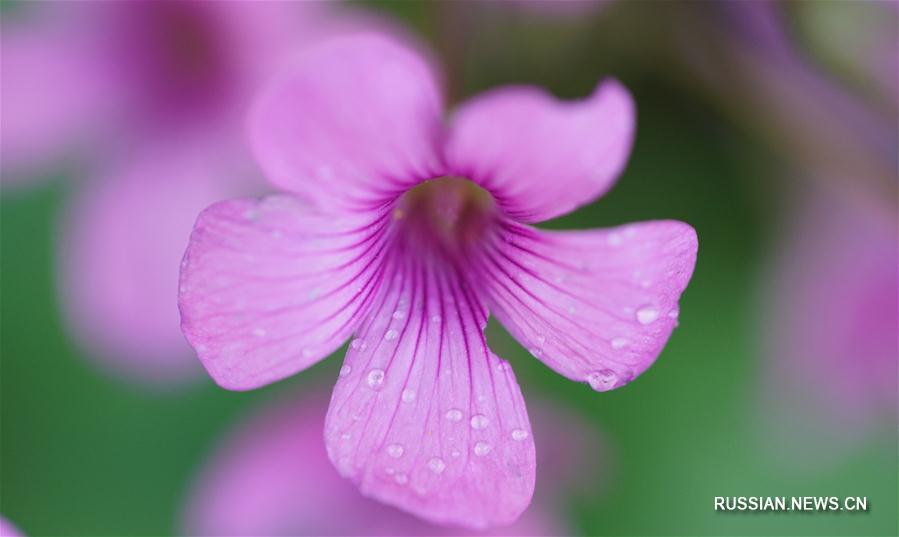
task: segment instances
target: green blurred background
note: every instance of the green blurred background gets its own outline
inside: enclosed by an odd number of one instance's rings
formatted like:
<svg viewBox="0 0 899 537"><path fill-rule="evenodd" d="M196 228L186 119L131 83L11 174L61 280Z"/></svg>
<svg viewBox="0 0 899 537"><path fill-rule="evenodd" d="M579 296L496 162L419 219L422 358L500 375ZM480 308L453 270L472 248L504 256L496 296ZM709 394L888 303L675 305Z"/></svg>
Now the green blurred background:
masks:
<svg viewBox="0 0 899 537"><path fill-rule="evenodd" d="M633 92L638 108L637 138L630 164L613 191L590 206L545 226L559 228L600 227L647 219L673 218L689 222L699 232L700 250L695 275L682 300L680 324L657 363L637 381L620 390L600 394L562 378L532 358L493 322L488 331L495 351L513 363L526 398L551 400L599 429L612 455L596 487L568 498L563 507L573 529L583 535L895 535L897 530L897 445L894 428L871 437L827 467L811 471L798 468L769 448L757 406L763 378L759 343L760 281L782 227L785 193L790 187L783 157L692 86L690 76L670 64L671 5L650 3L612 5L572 18L494 12L472 23L472 14L445 4L396 3L373 5L420 31L450 68L451 96L456 101L490 87L511 82L536 83L565 98L586 95L603 75L615 75ZM192 476L234 420L282 394L332 385L341 362L338 355L284 382L248 393L226 392L204 377L197 384L169 390L139 388L100 372L75 346L63 326L58 299L55 249L60 213L74 186L64 173L36 189L3 197L0 207L0 382L0 492L3 513L31 535L174 535ZM721 513L713 511L713 497L736 495L787 496L798 495L868 496L868 513ZM462 37L444 35L449 22L466 28Z"/></svg>

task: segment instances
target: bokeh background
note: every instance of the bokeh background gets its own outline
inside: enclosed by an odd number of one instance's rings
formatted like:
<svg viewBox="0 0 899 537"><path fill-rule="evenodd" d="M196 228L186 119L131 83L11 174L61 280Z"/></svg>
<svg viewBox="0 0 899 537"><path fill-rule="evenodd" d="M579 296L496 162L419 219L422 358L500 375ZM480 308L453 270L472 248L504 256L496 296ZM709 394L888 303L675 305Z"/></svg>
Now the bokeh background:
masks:
<svg viewBox="0 0 899 537"><path fill-rule="evenodd" d="M614 75L632 91L638 108L637 137L629 166L608 196L545 227L588 228L673 217L696 227L701 245L695 275L682 300L680 323L657 363L633 384L605 394L571 383L536 361L492 321L487 333L497 354L511 360L533 415L538 446L572 446L576 454L549 449L550 457L570 459L580 479L538 478L538 486L553 490L534 508L551 516L550 532L589 535L897 535L897 168L897 7L895 2L499 2L415 2L204 4L186 10L131 3L0 2L2 190L0 221L0 513L28 535L169 535L219 531L196 522L202 477L228 461L218 456L238 429L271 406L310 395L297 415L324 416L328 391L336 378L342 351L295 377L249 393L224 392L202 373L178 335L174 280L157 276L174 273L194 214L213 200L266 189L243 146L241 117L254 88L276 69L273 61L335 34L373 28L415 41L441 67L450 104L497 85L531 82L567 99L588 95L600 78ZM255 534L375 532L390 509L372 510L357 528L330 528L328 521L360 513L354 491L331 494L322 463L288 469L283 476L306 484L301 488L237 479L234 503L287 504L279 513L245 515L281 517ZM721 513L713 511L713 496L867 496L870 508L864 513ZM251 10L218 25L204 26L208 13L228 4ZM447 531L410 525L414 533Z"/></svg>

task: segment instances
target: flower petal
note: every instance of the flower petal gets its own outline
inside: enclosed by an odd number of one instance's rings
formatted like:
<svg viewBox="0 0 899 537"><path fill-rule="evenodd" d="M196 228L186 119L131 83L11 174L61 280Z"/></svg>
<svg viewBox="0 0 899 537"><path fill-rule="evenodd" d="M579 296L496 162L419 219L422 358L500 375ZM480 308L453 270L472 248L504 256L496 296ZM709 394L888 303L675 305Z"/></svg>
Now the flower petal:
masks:
<svg viewBox="0 0 899 537"><path fill-rule="evenodd" d="M517 220L530 222L541 221L567 213L599 196L609 189L623 169L631 148L635 123L633 102L627 90L615 80L602 82L588 99L571 102L560 101L536 88L517 87L494 90L463 105L455 114L446 148L446 157L452 173L469 178L491 192L508 215Z"/></svg>
<svg viewBox="0 0 899 537"><path fill-rule="evenodd" d="M239 199L215 204L199 215L182 266L179 301L182 317L182 330L211 375L222 386L231 389L250 389L288 376L314 363L336 350L357 326L359 311L369 303L380 286L379 257L383 254L384 218L373 216L323 217L292 196L280 195L259 200Z"/></svg>
<svg viewBox="0 0 899 537"><path fill-rule="evenodd" d="M444 174L440 151L442 101L427 64L409 50L383 36L365 34L334 39L314 49L263 92L253 108L250 125L252 143L261 164L274 184L308 198L321 208L359 209L381 204L387 196L400 193L418 181Z"/></svg>
<svg viewBox="0 0 899 537"><path fill-rule="evenodd" d="M54 3L23 4L21 13L5 12L2 29L2 67L3 89L0 99L3 111L3 134L1 138L3 187L23 186L28 182L45 176L46 172L104 136L109 127L109 114L119 100L110 83L111 73L100 59L100 49L88 38L97 27L93 19L102 8L98 3ZM65 98L60 98L60 88L65 88Z"/></svg>
<svg viewBox="0 0 899 537"><path fill-rule="evenodd" d="M822 171L797 198L777 252L760 291L765 298L760 320L765 379L761 403L762 423L769 425L775 434L765 434L765 443L792 464L827 466L882 427L895 427L897 410L897 340L899 283L896 276L899 241L896 217L890 204L846 196L844 190L824 187L832 178Z"/></svg>
<svg viewBox="0 0 899 537"><path fill-rule="evenodd" d="M191 491L184 515L182 535L393 535L471 535L463 530L432 525L387 505L363 497L352 483L340 477L329 462L321 439L324 411L328 403L327 393L312 388L300 398L294 397L267 405L255 411L221 442L202 469ZM555 448L555 455L576 454L580 457L548 461L557 465L589 465L601 451L592 438L580 438L591 432L582 422L572 422L569 415L556 411L545 415L547 427L566 438L575 437L577 441L547 443L547 448ZM550 493L543 496L544 502L533 506L513 525L490 535L562 535L570 533L557 511L557 495ZM543 483L556 492L572 480L567 469L560 468L553 472L541 468Z"/></svg>
<svg viewBox="0 0 899 537"><path fill-rule="evenodd" d="M0 536L7 537L19 537L22 533L6 519L0 516Z"/></svg>
<svg viewBox="0 0 899 537"><path fill-rule="evenodd" d="M488 288L490 312L534 355L558 372L573 380L586 381L596 390L603 391L624 385L649 367L659 354L677 323L678 301L692 274L697 252L696 233L689 225L674 221L658 221L633 224L607 230L548 232L509 222L505 224L506 237L495 249L485 251L480 273Z"/></svg>
<svg viewBox="0 0 899 537"><path fill-rule="evenodd" d="M514 521L530 502L534 486L535 452L524 402L510 366L489 351L482 331L488 315L466 285L453 275L408 264L394 267L395 278L352 342L330 404L325 433L327 452L341 474L357 482L364 494L394 505L436 523L450 523L475 529Z"/></svg>
<svg viewBox="0 0 899 537"><path fill-rule="evenodd" d="M75 337L103 367L137 380L165 385L189 378L199 378L202 371L180 332L177 300L178 264L183 255L183 245L199 212L212 202L248 192L260 186L235 170L247 167L240 151L220 141L201 140L179 137L176 143L146 144L96 168L92 180L76 196L60 226L60 285L66 319Z"/></svg>

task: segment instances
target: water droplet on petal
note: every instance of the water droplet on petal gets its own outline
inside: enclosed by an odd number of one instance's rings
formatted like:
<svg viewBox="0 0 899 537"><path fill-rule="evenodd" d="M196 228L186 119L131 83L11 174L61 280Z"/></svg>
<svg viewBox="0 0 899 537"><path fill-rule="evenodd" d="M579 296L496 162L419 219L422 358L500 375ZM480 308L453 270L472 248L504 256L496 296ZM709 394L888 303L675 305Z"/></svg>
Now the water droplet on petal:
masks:
<svg viewBox="0 0 899 537"><path fill-rule="evenodd" d="M416 398L416 392L411 389L404 389L401 395L402 401L406 403L412 403Z"/></svg>
<svg viewBox="0 0 899 537"><path fill-rule="evenodd" d="M455 409L449 409L445 414L445 418L453 422L458 422L462 420L463 414L461 410Z"/></svg>
<svg viewBox="0 0 899 537"><path fill-rule="evenodd" d="M615 387L618 378L615 372L609 369L603 369L589 374L586 379L590 386L596 391L602 392L607 391Z"/></svg>
<svg viewBox="0 0 899 537"><path fill-rule="evenodd" d="M387 446L386 450L389 456L393 458L398 458L402 456L404 452L403 446L399 444L391 444Z"/></svg>
<svg viewBox="0 0 899 537"><path fill-rule="evenodd" d="M439 315L433 315L431 318L431 322L435 323L439 323L442 321L442 317Z"/></svg>
<svg viewBox="0 0 899 537"><path fill-rule="evenodd" d="M372 369L368 374L366 380L369 387L373 389L379 389L382 385L384 381L385 374L383 370L379 369Z"/></svg>
<svg viewBox="0 0 899 537"><path fill-rule="evenodd" d="M254 207L246 210L243 214L244 218L249 221L256 221L259 217L259 213L258 209Z"/></svg>
<svg viewBox="0 0 899 537"><path fill-rule="evenodd" d="M351 434L349 433L343 433L341 436L342 439L346 441L351 439Z"/></svg>
<svg viewBox="0 0 899 537"><path fill-rule="evenodd" d="M393 319L400 320L402 320L406 315L404 311L400 310L395 310L392 315Z"/></svg>
<svg viewBox="0 0 899 537"><path fill-rule="evenodd" d="M611 340L611 347L614 349L621 349L627 346L629 342L627 339L621 337L617 337Z"/></svg>
<svg viewBox="0 0 899 537"><path fill-rule="evenodd" d="M679 315L679 308L675 308L668 312L668 317L673 319L677 319Z"/></svg>
<svg viewBox="0 0 899 537"><path fill-rule="evenodd" d="M350 347L355 350L364 350L366 346L366 342L359 338L357 338L351 341Z"/></svg>
<svg viewBox="0 0 899 537"><path fill-rule="evenodd" d="M481 414L478 414L471 417L470 423L471 427L476 430L482 430L486 428L489 423L489 419L485 416Z"/></svg>
<svg viewBox="0 0 899 537"><path fill-rule="evenodd" d="M542 345L544 344L546 340L546 336L544 335L538 335L536 339L539 344Z"/></svg>
<svg viewBox="0 0 899 537"><path fill-rule="evenodd" d="M517 441L521 441L527 438L529 434L526 430L522 429L514 429L511 433L513 440Z"/></svg>
<svg viewBox="0 0 899 537"><path fill-rule="evenodd" d="M637 321L641 324L645 325L649 324L653 322L658 318L659 314L658 309L652 306L643 306L636 311L636 315Z"/></svg>
<svg viewBox="0 0 899 537"><path fill-rule="evenodd" d="M396 473L394 476L394 480L397 484L402 485L406 484L408 482L408 478L406 474L402 473Z"/></svg>
<svg viewBox="0 0 899 537"><path fill-rule="evenodd" d="M474 451L475 455L480 456L484 456L488 454L492 449L490 445L484 442L477 442L474 447Z"/></svg>
<svg viewBox="0 0 899 537"><path fill-rule="evenodd" d="M389 329L384 335L384 339L389 341L395 339L399 336L397 331L393 329Z"/></svg>
<svg viewBox="0 0 899 537"><path fill-rule="evenodd" d="M340 377L344 377L348 376L351 372L352 370L351 366L347 365L343 365L339 371L339 375Z"/></svg>
<svg viewBox="0 0 899 537"><path fill-rule="evenodd" d="M451 456L455 458L460 456L461 454L461 452L457 450L454 450L451 452Z"/></svg>
<svg viewBox="0 0 899 537"><path fill-rule="evenodd" d="M446 464L442 459L438 457L431 458L428 463L428 466L430 470L437 474L441 474L446 468Z"/></svg>
<svg viewBox="0 0 899 537"><path fill-rule="evenodd" d="M612 232L607 237L607 244L611 246L619 246L623 241L622 236L617 232Z"/></svg>

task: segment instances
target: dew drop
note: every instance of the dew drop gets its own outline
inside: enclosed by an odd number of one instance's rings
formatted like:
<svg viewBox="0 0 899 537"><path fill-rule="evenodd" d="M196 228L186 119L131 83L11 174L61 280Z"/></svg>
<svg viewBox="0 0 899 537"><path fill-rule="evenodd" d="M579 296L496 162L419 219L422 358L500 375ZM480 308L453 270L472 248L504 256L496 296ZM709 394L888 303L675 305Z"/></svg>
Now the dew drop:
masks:
<svg viewBox="0 0 899 537"><path fill-rule="evenodd" d="M539 344L542 345L544 344L546 340L546 336L544 335L538 335L536 339Z"/></svg>
<svg viewBox="0 0 899 537"><path fill-rule="evenodd" d="M398 458L402 456L404 452L403 446L399 444L389 444L386 449L388 455L393 458Z"/></svg>
<svg viewBox="0 0 899 537"><path fill-rule="evenodd" d="M673 319L677 319L679 315L679 308L675 308L668 312L668 317Z"/></svg>
<svg viewBox="0 0 899 537"><path fill-rule="evenodd" d="M628 340L622 337L617 337L611 340L611 347L616 350L624 348L628 345Z"/></svg>
<svg viewBox="0 0 899 537"><path fill-rule="evenodd" d="M653 322L657 319L659 315L659 310L652 306L643 306L636 311L636 315L637 321L641 324L645 325L649 324Z"/></svg>
<svg viewBox="0 0 899 537"><path fill-rule="evenodd" d="M352 370L351 366L347 365L343 365L339 371L339 375L340 377L344 377L348 376L351 372Z"/></svg>
<svg viewBox="0 0 899 537"><path fill-rule="evenodd" d="M609 369L604 369L590 374L585 378L593 390L601 392L607 391L615 387L618 378L615 372Z"/></svg>
<svg viewBox="0 0 899 537"><path fill-rule="evenodd" d="M445 414L445 418L453 422L458 422L462 420L463 414L461 410L455 409L449 409Z"/></svg>
<svg viewBox="0 0 899 537"><path fill-rule="evenodd" d="M384 335L384 339L389 341L395 339L399 336L397 331L393 329L389 329Z"/></svg>
<svg viewBox="0 0 899 537"><path fill-rule="evenodd" d="M357 338L351 341L350 347L355 350L364 350L366 346L366 345L365 341L359 338Z"/></svg>
<svg viewBox="0 0 899 537"><path fill-rule="evenodd" d="M383 370L379 369L373 369L368 373L366 381L369 387L373 389L379 389L382 385L384 381L385 374Z"/></svg>
<svg viewBox="0 0 899 537"><path fill-rule="evenodd" d="M431 458L428 463L428 466L430 470L437 474L441 474L446 468L446 464L442 459L438 457Z"/></svg>
<svg viewBox="0 0 899 537"><path fill-rule="evenodd" d="M480 456L484 456L488 454L493 449L490 445L484 442L477 442L474 447L474 451L475 455Z"/></svg>
<svg viewBox="0 0 899 537"><path fill-rule="evenodd" d="M404 389L401 395L402 401L406 403L412 403L416 398L416 392L411 389Z"/></svg>
<svg viewBox="0 0 899 537"><path fill-rule="evenodd" d="M442 317L439 315L433 315L431 318L431 322L435 323L439 323L442 321Z"/></svg>
<svg viewBox="0 0 899 537"><path fill-rule="evenodd" d="M459 457L461 454L461 452L457 450L453 450L451 453L451 456L455 458Z"/></svg>
<svg viewBox="0 0 899 537"><path fill-rule="evenodd" d="M607 244L611 246L618 246L622 244L623 240L621 235L617 232L612 232L607 237Z"/></svg>
<svg viewBox="0 0 899 537"><path fill-rule="evenodd" d="M517 441L521 441L527 438L529 435L527 431L523 429L514 429L511 433L513 440Z"/></svg>
<svg viewBox="0 0 899 537"><path fill-rule="evenodd" d="M402 485L406 484L408 482L408 478L406 474L404 473L396 473L394 476L394 480L397 484Z"/></svg>
<svg viewBox="0 0 899 537"><path fill-rule="evenodd" d="M393 319L400 320L404 319L406 315L405 311L399 310L395 310L392 315Z"/></svg>
<svg viewBox="0 0 899 537"><path fill-rule="evenodd" d="M351 439L351 434L349 433L343 433L341 436L342 439L346 441Z"/></svg>
<svg viewBox="0 0 899 537"><path fill-rule="evenodd" d="M489 423L489 419L485 416L481 414L478 414L471 417L470 423L471 427L476 430L482 430L486 428Z"/></svg>

